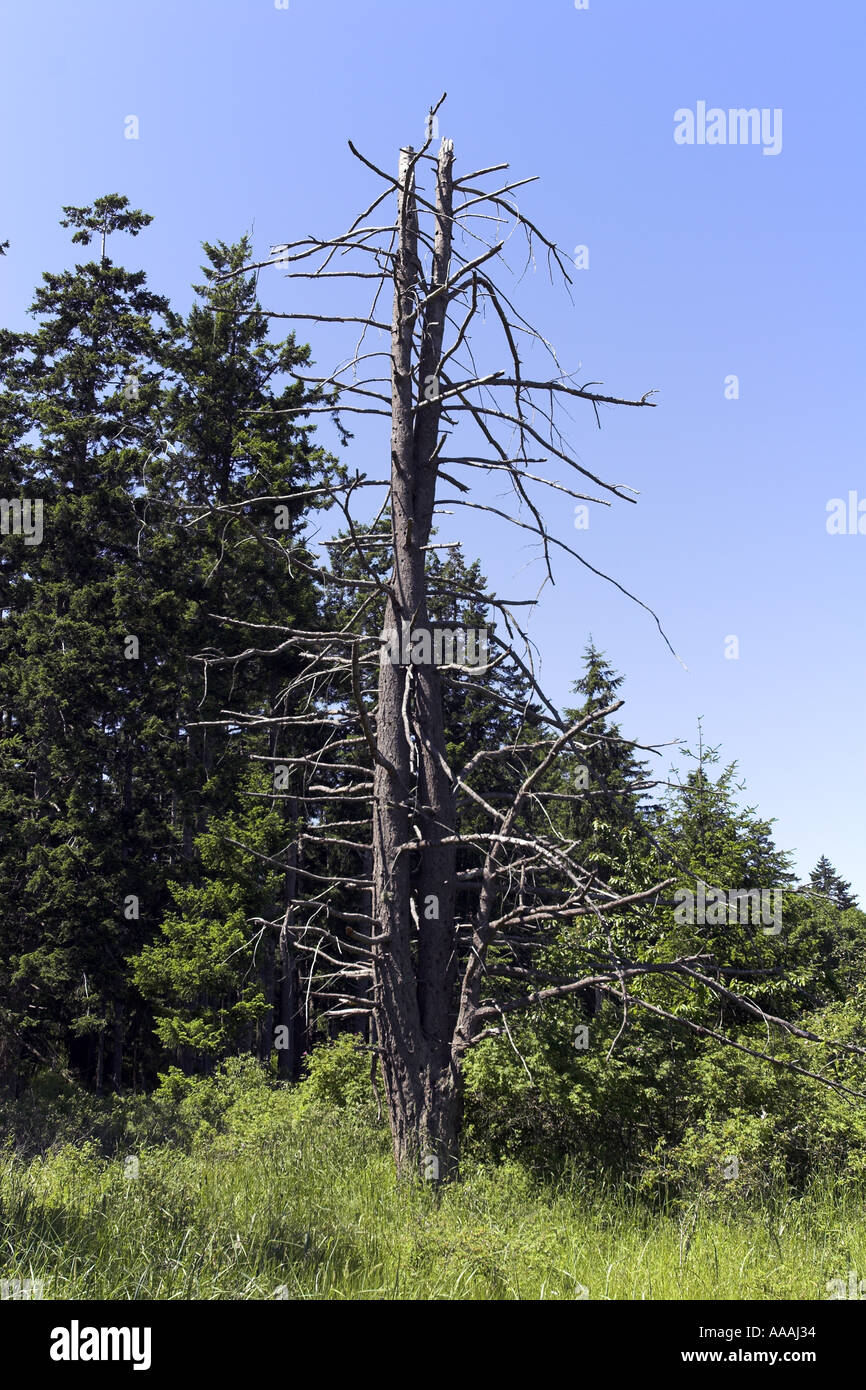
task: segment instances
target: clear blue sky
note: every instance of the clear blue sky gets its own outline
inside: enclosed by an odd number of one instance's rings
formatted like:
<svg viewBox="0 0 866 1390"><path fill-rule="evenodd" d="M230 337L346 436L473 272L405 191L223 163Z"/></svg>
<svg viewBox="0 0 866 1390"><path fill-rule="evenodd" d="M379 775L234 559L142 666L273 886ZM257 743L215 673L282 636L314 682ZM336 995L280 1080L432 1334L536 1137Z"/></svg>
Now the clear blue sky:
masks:
<svg viewBox="0 0 866 1390"><path fill-rule="evenodd" d="M123 254L127 264L146 267L152 286L184 306L200 262L199 243L254 230L256 250L307 233L340 231L378 190L347 150L346 137L389 169L401 144L421 144L426 107L447 89L440 130L454 139L459 169L508 159L516 176L539 174L521 204L563 247L589 246L590 269L575 273L574 304L550 292L539 275L523 280L520 303L555 343L562 363L628 396L657 387L658 410L607 412L599 434L590 409L575 411L572 438L587 468L640 490L640 504L593 511L589 532L574 532L569 503L547 514L554 530L655 608L688 670L672 659L647 614L565 557L532 625L547 688L566 703L588 632L627 676L624 729L643 743L694 737L699 715L707 739L740 764L752 803L777 820L776 835L804 875L823 851L866 899L864 852L866 535L828 535L826 502L866 491L864 460L863 85L866 8L849 0L730 0L722 6L690 0L593 0L579 12L572 1L410 4L389 0L290 0L286 11L267 0L33 0L5 7L0 27L3 191L0 236L13 244L0 269L3 323L21 326L40 272L69 263L72 247L57 223L60 207L119 190L157 219ZM708 106L782 109L782 152L769 157L757 146L675 144L674 111ZM533 591L542 577L533 552L466 514L453 522L501 592ZM296 307L291 284L273 271L259 283L266 308ZM372 471L381 444L366 433L356 440L353 462ZM139 140L123 138L128 115L139 117ZM724 659L727 636L739 637L740 659ZM724 399L728 375L739 377L739 400Z"/></svg>

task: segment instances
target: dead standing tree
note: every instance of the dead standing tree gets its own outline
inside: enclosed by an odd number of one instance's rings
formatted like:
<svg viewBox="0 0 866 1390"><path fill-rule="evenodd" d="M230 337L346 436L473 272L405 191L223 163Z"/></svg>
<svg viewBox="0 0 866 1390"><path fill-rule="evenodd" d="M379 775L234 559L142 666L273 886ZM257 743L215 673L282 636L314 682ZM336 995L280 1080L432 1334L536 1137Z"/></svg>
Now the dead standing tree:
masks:
<svg viewBox="0 0 866 1390"><path fill-rule="evenodd" d="M280 314L274 317L363 326L351 359L329 377L299 379L338 394L340 412L386 416L392 425L389 477L329 479L318 491L340 505L348 531L340 542L357 556L360 575L350 581L316 565L308 551L258 527L245 507L252 534L325 585L342 584L363 595L351 622L324 633L279 629L279 644L206 660L223 664L292 649L304 662L272 714L225 711L225 723L261 729L276 725L320 731L316 754L270 760L289 769L292 785L273 794L293 796L304 826L285 853L292 884L282 918L253 924L277 935L284 960L288 937L307 966L303 991L334 1018L364 1018L379 1058L399 1171L447 1177L457 1162L463 1058L481 1038L508 1031L508 1013L593 988L615 1002L625 1017L632 1004L672 1021L675 1016L633 992L640 977L662 972L684 986L768 1016L724 983L732 972L703 955L649 964L627 959L615 948L608 921L655 905L671 878L626 895L612 893L557 829L546 779L559 756L590 748L613 704L567 727L536 681L528 642L513 610L524 602L483 594L462 595L495 612L506 631L482 666L447 658L431 638L429 557L434 517L455 504L498 515L534 536L549 578L554 545L592 566L551 532L530 489L537 485L586 501L610 503L532 470L552 459L618 499L633 502L626 488L605 483L576 461L557 425L557 405L572 400L644 408L652 401L607 396L560 374L555 354L490 277L489 263L502 256L507 236L491 241L478 230L510 224L569 281L561 256L512 201L518 182L485 191L478 182L508 167L500 164L456 179L451 141L428 157L429 139L421 150L403 149L395 178L349 148L386 186L342 237L282 244L265 264L283 264L291 277L374 281L373 307L356 315ZM541 734L476 753L463 769L448 765L442 682L457 680L477 689L495 664L521 672L541 710ZM593 946L580 975L557 977L532 968L532 951L583 918L593 925ZM500 328L509 369L483 374L476 369L470 330L483 309ZM460 468L502 475L513 488L517 515L469 498ZM496 806L484 792L485 768L505 760L516 779L507 804ZM353 496L366 486L383 489L382 506L372 527L359 527L350 513ZM485 452L446 453L446 444L464 420L477 428ZM555 373L536 379L524 369L528 350L548 352ZM348 876L326 867L333 852L357 856L358 872ZM396 193L396 222L367 222L379 205ZM364 614L384 604L384 634L364 632ZM362 364L388 356L389 376L359 376ZM418 171L433 164L436 186L431 200L418 187ZM386 580L368 561L384 545L391 561ZM390 332L390 351L366 350L368 334ZM463 828L461 807L486 817L486 830ZM333 270L335 257L364 257L361 269ZM391 290L391 325L381 322L378 305ZM297 408L303 414L334 409L325 400ZM443 500L436 492L443 481L460 495ZM704 1035L713 1031L678 1017L675 1021ZM813 1036L773 1018L784 1032ZM260 498L270 508L292 499Z"/></svg>

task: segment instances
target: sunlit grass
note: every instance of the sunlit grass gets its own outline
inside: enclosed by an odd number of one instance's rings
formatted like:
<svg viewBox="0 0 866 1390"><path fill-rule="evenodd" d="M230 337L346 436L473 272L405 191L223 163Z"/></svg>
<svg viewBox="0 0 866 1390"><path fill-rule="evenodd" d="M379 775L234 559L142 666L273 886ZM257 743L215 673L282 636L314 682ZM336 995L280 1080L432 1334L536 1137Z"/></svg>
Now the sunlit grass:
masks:
<svg viewBox="0 0 866 1390"><path fill-rule="evenodd" d="M835 1198L831 1187L749 1209L715 1210L698 1200L667 1213L653 1211L626 1192L583 1185L574 1177L555 1186L536 1183L516 1166L471 1169L460 1183L440 1192L396 1180L384 1136L345 1115L300 1117L264 1145L246 1146L230 1137L188 1153L164 1144L127 1158L102 1159L90 1145L71 1147L25 1162L10 1156L0 1166L0 1279L42 1279L46 1298L121 1299L578 1299L827 1299L827 1282L853 1270L866 1279L866 1207L850 1193Z"/></svg>

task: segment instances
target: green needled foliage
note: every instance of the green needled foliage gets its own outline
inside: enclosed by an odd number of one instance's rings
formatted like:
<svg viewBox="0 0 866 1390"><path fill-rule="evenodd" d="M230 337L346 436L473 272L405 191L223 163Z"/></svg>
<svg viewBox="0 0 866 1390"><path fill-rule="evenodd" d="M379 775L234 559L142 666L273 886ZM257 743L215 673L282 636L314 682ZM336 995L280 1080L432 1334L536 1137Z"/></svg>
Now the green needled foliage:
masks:
<svg viewBox="0 0 866 1390"><path fill-rule="evenodd" d="M170 341L167 301L147 289L144 273L128 271L107 256L106 239L139 232L151 220L114 194L88 209L68 209L64 224L78 227L73 240L86 244L99 231L103 236L102 257L60 273L46 273L34 299L35 331L23 337L12 385L29 430L17 449L16 480L25 497L41 502L45 536L35 546L19 535L7 543L0 705L5 711L0 747L3 880L9 889L0 911L4 1052L12 1069L66 1060L99 1087L110 1073L118 1084L127 993L124 956L137 942L149 907L160 891L156 863L175 760L166 699L165 638L182 604L142 563L134 493L141 488Z"/></svg>
<svg viewBox="0 0 866 1390"><path fill-rule="evenodd" d="M101 237L102 258L44 278L33 305L39 326L30 335L4 335L5 389L0 417L6 445L4 491L40 500L45 536L34 546L23 536L4 537L0 688L0 815L2 867L0 1069L13 1087L38 1064L69 1065L96 1088L145 1080L153 1051L149 1013L126 964L153 938L171 902L169 881L194 882L201 872L193 842L213 813L238 807L247 766L226 732L192 727L217 716L233 691L251 711L268 712L287 668L277 659L213 674L205 693L196 653L218 651L226 632L213 616L226 606L247 622L306 622L316 605L311 583L292 570L278 544L234 547L232 530L249 535L251 521L240 504L234 526L208 514L214 503L243 503L249 489L277 494L298 490L324 462L301 418L273 413L304 402L306 388L286 375L308 361L305 348L268 342L251 277L219 278L248 259L249 245L206 247L205 283L186 321L147 288L144 273L117 266L109 254L124 233L135 236L152 220L113 194L90 207L64 209L79 245ZM276 534L297 544L305 508L292 502L277 534L273 514L253 520L271 542Z"/></svg>

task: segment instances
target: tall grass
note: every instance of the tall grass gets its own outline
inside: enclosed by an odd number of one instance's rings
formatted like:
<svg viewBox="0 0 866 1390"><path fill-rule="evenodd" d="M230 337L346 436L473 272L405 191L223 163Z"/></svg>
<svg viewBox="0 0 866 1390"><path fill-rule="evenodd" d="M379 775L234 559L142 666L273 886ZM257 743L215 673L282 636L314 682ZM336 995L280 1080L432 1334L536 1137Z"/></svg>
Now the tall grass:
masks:
<svg viewBox="0 0 866 1390"><path fill-rule="evenodd" d="M156 1143L129 1157L105 1158L88 1142L26 1159L9 1154L0 1164L0 1279L42 1279L45 1298L186 1300L335 1299L827 1299L827 1281L855 1271L866 1279L866 1207L850 1192L835 1198L832 1186L816 1187L800 1198L781 1196L754 1209L714 1209L698 1198L672 1212L653 1211L626 1190L585 1185L576 1173L554 1185L536 1182L517 1166L476 1167L458 1184L439 1192L395 1179L385 1136L351 1113L318 1111L281 1121L278 1130L250 1140L239 1130L182 1148L172 1143Z"/></svg>

